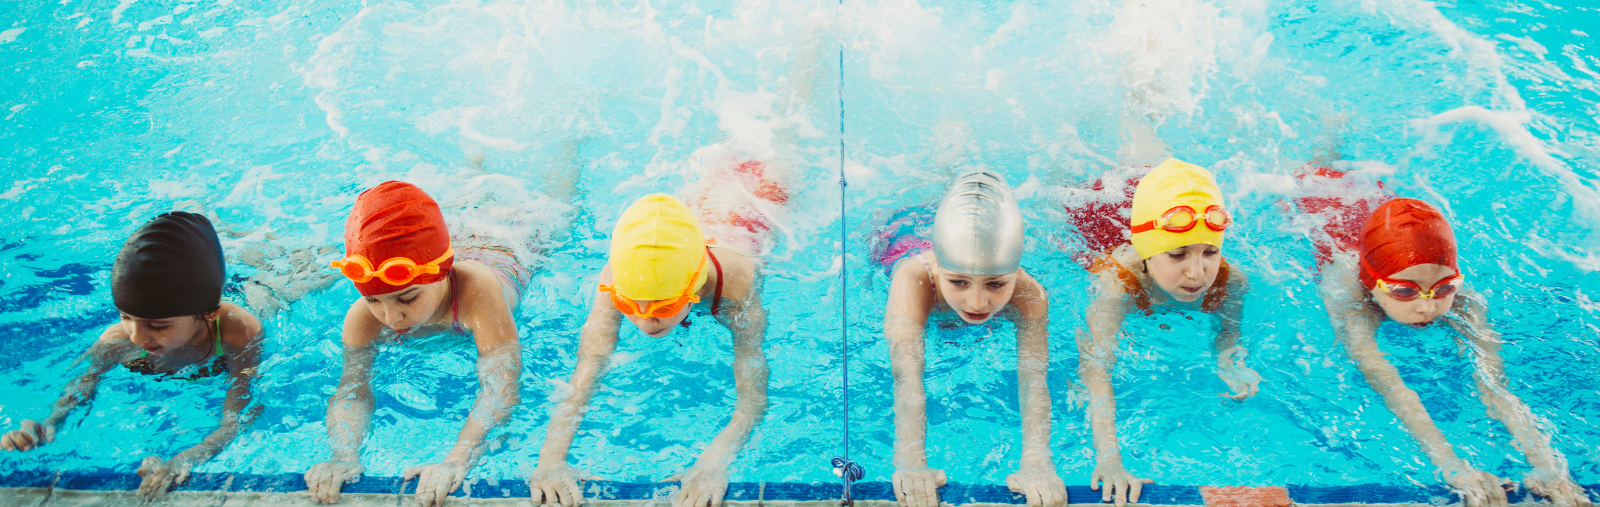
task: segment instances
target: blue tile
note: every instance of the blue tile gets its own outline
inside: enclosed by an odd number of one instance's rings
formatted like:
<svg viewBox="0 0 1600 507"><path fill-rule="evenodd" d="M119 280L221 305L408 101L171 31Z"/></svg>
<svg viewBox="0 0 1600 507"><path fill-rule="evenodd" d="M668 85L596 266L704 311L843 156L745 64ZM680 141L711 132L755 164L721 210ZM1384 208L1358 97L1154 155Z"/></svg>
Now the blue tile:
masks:
<svg viewBox="0 0 1600 507"><path fill-rule="evenodd" d="M49 487L56 481L56 474L53 472L31 471L19 471L4 475L0 475L0 487L19 488L42 488Z"/></svg>
<svg viewBox="0 0 1600 507"><path fill-rule="evenodd" d="M191 473L187 480L183 483L172 488L173 491L218 491L222 489L231 474L221 473Z"/></svg>
<svg viewBox="0 0 1600 507"><path fill-rule="evenodd" d="M57 488L61 489L85 491L121 491L137 490L142 481L138 475L129 473L120 473L107 469L91 469L86 470L63 472L60 479L56 484Z"/></svg>

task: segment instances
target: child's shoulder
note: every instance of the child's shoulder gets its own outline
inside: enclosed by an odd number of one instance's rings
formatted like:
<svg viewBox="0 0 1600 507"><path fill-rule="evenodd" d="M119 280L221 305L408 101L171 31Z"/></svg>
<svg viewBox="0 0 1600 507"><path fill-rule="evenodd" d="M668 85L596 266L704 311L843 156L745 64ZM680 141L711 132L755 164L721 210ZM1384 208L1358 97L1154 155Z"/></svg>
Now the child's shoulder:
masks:
<svg viewBox="0 0 1600 507"><path fill-rule="evenodd" d="M262 335L263 325L259 319L251 312L243 307L230 302L224 302L220 304L219 317L223 342L237 348L245 347Z"/></svg>

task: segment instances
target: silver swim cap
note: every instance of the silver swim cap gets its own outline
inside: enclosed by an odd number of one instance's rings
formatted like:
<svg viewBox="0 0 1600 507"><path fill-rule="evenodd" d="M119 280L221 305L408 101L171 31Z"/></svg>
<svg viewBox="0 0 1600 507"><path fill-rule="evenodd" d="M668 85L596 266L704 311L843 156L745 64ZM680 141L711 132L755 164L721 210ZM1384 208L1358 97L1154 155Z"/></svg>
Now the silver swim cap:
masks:
<svg viewBox="0 0 1600 507"><path fill-rule="evenodd" d="M1018 206L1004 177L992 171L980 170L964 174L957 178L943 198L935 216L932 242L934 253L941 268L968 275L985 276L1009 274L1019 270L1024 240L1023 220Z"/></svg>

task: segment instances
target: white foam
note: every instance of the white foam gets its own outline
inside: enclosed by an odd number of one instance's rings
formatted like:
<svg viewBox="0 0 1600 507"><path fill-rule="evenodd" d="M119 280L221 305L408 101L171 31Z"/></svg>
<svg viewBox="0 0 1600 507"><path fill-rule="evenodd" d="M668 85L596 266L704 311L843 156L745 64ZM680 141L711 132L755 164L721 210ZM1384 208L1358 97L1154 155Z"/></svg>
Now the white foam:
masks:
<svg viewBox="0 0 1600 507"><path fill-rule="evenodd" d="M20 35L25 32L26 28L15 28L1 31L0 32L0 43L5 43L13 41Z"/></svg>

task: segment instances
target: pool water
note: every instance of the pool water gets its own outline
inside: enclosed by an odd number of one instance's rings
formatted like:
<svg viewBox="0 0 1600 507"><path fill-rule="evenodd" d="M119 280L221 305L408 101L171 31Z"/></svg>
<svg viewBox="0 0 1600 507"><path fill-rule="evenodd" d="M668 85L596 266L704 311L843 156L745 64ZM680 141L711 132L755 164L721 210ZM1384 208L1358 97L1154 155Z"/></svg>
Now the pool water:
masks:
<svg viewBox="0 0 1600 507"><path fill-rule="evenodd" d="M473 476L522 478L535 464L550 406L574 367L576 340L617 214L636 196L692 184L714 154L759 159L788 178L790 198L765 259L771 408L733 468L732 481L833 482L827 458L844 453L847 409L850 455L877 481L892 475L892 384L881 326L888 276L868 258L869 242L894 209L934 201L957 172L982 166L1005 174L1021 198L1031 240L1022 264L1052 292L1050 380L1055 464L1069 484L1085 483L1094 463L1074 340L1083 327L1086 275L1070 258L1075 229L1060 209L1061 187L1083 184L1120 165L1119 118L1147 120L1176 156L1213 169L1236 216L1224 254L1252 278L1242 342L1262 379L1260 395L1242 403L1218 398L1206 315L1174 313L1128 319L1117 355L1118 425L1128 469L1168 484L1438 484L1435 470L1336 343L1318 296L1307 221L1281 203L1302 193L1291 176L1308 160L1324 160L1440 206L1452 218L1468 283L1488 297L1513 391L1530 405L1579 484L1600 483L1600 283L1600 174L1600 8L1578 0L1527 2L1176 0L978 3L929 1L621 2L122 0L0 5L0 134L0 238L1 427L43 417L77 367L73 362L116 316L106 284L119 243L140 223L167 209L205 210L220 216L235 282L288 265L269 254L263 269L236 261L251 252L286 252L341 245L344 219L357 192L388 179L406 179L441 197L489 185L539 218L524 225L547 233L534 283L517 316L524 356L523 403ZM576 466L612 480L653 483L684 469L727 420L733 400L728 332L702 317L691 328L657 340L628 329L572 448ZM257 389L265 414L200 472L299 473L329 456L323 416L339 372L341 314L357 293L344 281L309 293L267 321L269 343ZM957 483L1001 484L1020 459L1014 335L1009 324L929 333L929 461ZM93 410L73 417L54 443L31 453L0 453L0 472L109 468L129 473L145 455L170 455L200 441L220 414L221 387L152 380L115 368L101 385ZM462 337L382 350L373 384L378 406L364 456L368 474L386 476L442 457L472 403L475 359ZM1471 362L1447 332L1387 324L1379 341L1464 460L1489 472L1520 479L1528 466L1474 394ZM841 308L849 338L849 386L842 379Z"/></svg>

